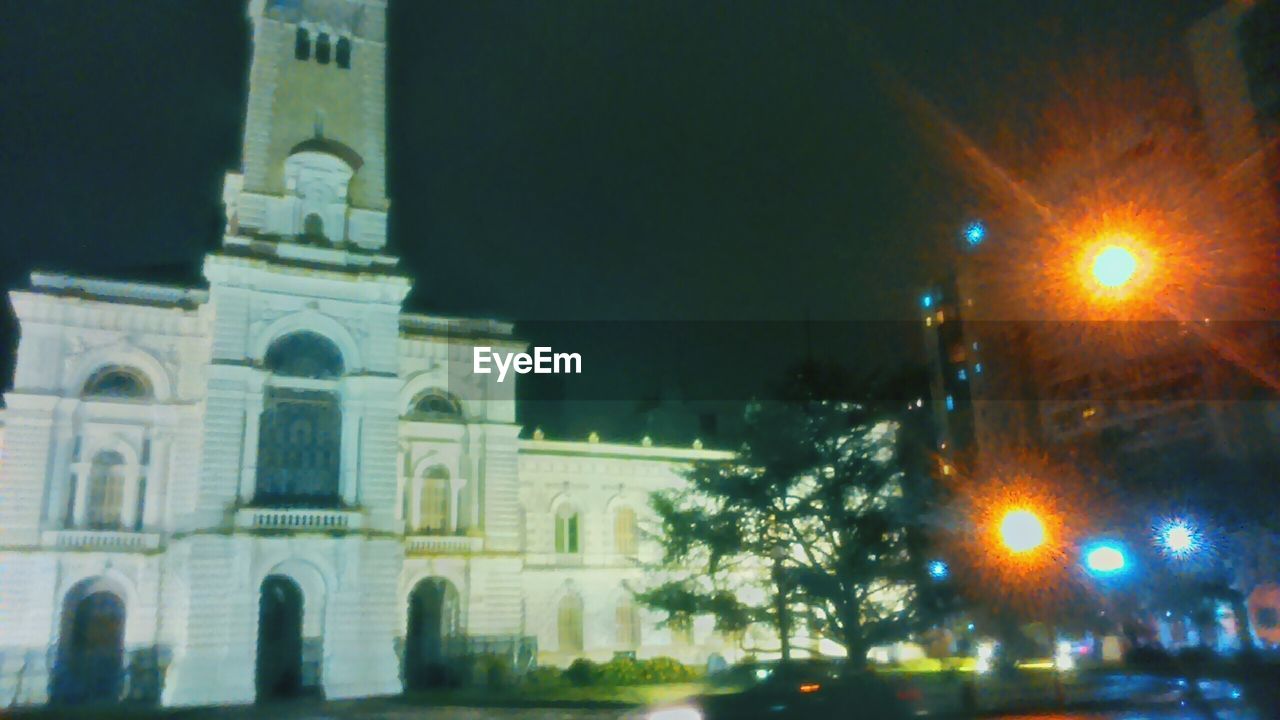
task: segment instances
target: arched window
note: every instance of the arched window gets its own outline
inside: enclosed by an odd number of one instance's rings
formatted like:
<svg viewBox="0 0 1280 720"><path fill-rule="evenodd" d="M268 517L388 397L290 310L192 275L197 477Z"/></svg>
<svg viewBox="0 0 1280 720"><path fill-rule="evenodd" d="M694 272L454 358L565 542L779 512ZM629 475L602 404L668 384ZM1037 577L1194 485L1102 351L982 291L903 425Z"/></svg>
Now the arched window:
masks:
<svg viewBox="0 0 1280 720"><path fill-rule="evenodd" d="M350 68L351 60L351 43L349 39L345 37L340 37L337 41L335 51L335 60L338 67L344 69Z"/></svg>
<svg viewBox="0 0 1280 720"><path fill-rule="evenodd" d="M274 341L266 353L264 364L267 370L276 375L317 379L329 379L341 376L345 371L342 353L333 342L315 332L300 331L289 334Z"/></svg>
<svg viewBox="0 0 1280 720"><path fill-rule="evenodd" d="M420 394L415 400L411 412L413 416L425 419L457 419L462 417L462 408L458 400L451 395L441 390L433 389Z"/></svg>
<svg viewBox="0 0 1280 720"><path fill-rule="evenodd" d="M340 400L336 388L292 387L288 378L333 379L345 372L341 354L331 341L317 334L303 331L290 334L275 341L267 352L264 365L274 374L282 378L267 386L260 418L255 503L262 505L284 505L306 507L334 507L340 504L340 454L342 442L342 420Z"/></svg>
<svg viewBox="0 0 1280 720"><path fill-rule="evenodd" d="M431 533L443 533L447 531L449 523L451 490L448 471L445 467L437 465L429 469L424 476L421 489L419 526L421 530Z"/></svg>
<svg viewBox="0 0 1280 720"><path fill-rule="evenodd" d="M641 643L641 632L639 612L633 599L629 595L623 597L618 603L616 610L617 642L620 647L627 649L634 649L639 647Z"/></svg>
<svg viewBox="0 0 1280 720"><path fill-rule="evenodd" d="M328 64L330 60L330 36L326 33L320 33L317 37L315 47L315 57L317 62L321 64Z"/></svg>
<svg viewBox="0 0 1280 720"><path fill-rule="evenodd" d="M84 398L134 399L149 399L152 395L152 388L144 375L131 369L112 366L98 370L86 382L81 393Z"/></svg>
<svg viewBox="0 0 1280 720"><path fill-rule="evenodd" d="M322 242L326 240L323 220L319 214L315 213L310 213L305 216L303 223L303 237L307 240L313 242Z"/></svg>
<svg viewBox="0 0 1280 720"><path fill-rule="evenodd" d="M125 473L125 460L119 453L112 451L103 451L96 454L92 462L89 473L85 513L85 525L92 529L120 529L124 499Z"/></svg>
<svg viewBox="0 0 1280 720"><path fill-rule="evenodd" d="M559 652L580 652L584 649L583 614L583 606L581 598L577 594L571 593L566 595L561 599L558 610L557 620L559 647Z"/></svg>
<svg viewBox="0 0 1280 720"><path fill-rule="evenodd" d="M555 552L563 554L575 554L579 552L579 515L573 507L567 504L563 504L557 510L555 520Z"/></svg>
<svg viewBox="0 0 1280 720"><path fill-rule="evenodd" d="M614 518L614 529L615 551L620 554L629 557L636 556L638 548L636 514L630 507L621 507L616 512Z"/></svg>
<svg viewBox="0 0 1280 720"><path fill-rule="evenodd" d="M308 30L301 27L297 29L295 37L295 58L301 60L307 60L310 58L311 48L310 35Z"/></svg>

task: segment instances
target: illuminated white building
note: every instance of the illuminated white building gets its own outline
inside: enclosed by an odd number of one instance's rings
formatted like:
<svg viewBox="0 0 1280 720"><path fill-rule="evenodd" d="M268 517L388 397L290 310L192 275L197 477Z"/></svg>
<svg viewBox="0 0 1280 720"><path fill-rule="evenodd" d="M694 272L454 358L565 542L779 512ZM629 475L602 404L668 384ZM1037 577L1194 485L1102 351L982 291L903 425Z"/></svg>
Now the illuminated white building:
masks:
<svg viewBox="0 0 1280 720"><path fill-rule="evenodd" d="M12 388L5 396L0 474L0 688L6 705L127 698L173 705L250 702L265 694L316 691L331 699L395 693L449 656L483 652L562 663L578 655L606 659L621 650L701 662L715 645L706 626L678 639L633 606L628 589L657 550L641 539L651 491L677 484L680 465L726 455L710 451L519 438L514 384L469 372L474 346L523 350L507 323L407 315L400 306L411 286L385 251L388 202L385 186L385 0L250 0L254 41L241 170L227 176L224 193L227 226L222 248L204 260L205 289L186 289L39 274L9 298L22 330Z"/></svg>

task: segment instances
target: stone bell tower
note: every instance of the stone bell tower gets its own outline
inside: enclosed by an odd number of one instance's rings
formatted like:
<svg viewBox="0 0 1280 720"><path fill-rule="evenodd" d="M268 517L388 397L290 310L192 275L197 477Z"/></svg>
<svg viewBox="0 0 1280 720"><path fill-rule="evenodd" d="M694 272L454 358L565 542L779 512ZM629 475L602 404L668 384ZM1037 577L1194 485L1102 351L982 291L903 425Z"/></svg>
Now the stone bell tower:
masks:
<svg viewBox="0 0 1280 720"><path fill-rule="evenodd" d="M253 27L253 46L241 172L228 174L224 190L228 236L273 238L277 240L369 251L385 247L387 214L385 142L386 0L249 0L248 14Z"/></svg>

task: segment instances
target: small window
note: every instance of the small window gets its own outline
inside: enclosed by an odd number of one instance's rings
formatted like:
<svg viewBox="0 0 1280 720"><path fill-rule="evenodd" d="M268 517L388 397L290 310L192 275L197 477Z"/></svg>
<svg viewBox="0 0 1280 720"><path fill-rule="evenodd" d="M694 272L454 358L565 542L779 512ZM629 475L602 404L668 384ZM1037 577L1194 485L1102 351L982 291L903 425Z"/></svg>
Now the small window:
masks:
<svg viewBox="0 0 1280 720"><path fill-rule="evenodd" d="M437 534L447 532L450 512L450 483L448 470L442 466L433 466L424 476L420 499L420 529L425 532Z"/></svg>
<svg viewBox="0 0 1280 720"><path fill-rule="evenodd" d="M89 475L85 522L88 528L100 530L120 529L124 492L125 477L124 479L125 462L122 456L112 451L104 451L97 454L92 461Z"/></svg>
<svg viewBox="0 0 1280 720"><path fill-rule="evenodd" d="M145 399L152 396L151 386L141 374L129 369L114 367L108 367L100 370L88 379L82 391L82 396L88 398L133 399Z"/></svg>
<svg viewBox="0 0 1280 720"><path fill-rule="evenodd" d="M415 400L412 411L413 415L435 419L452 418L460 418L462 414L461 406L458 400L445 392L438 390L429 390L421 395Z"/></svg>
<svg viewBox="0 0 1280 720"><path fill-rule="evenodd" d="M330 61L330 54L331 48L329 35L325 33L320 33L317 37L315 48L315 58L318 63L327 65Z"/></svg>
<svg viewBox="0 0 1280 720"><path fill-rule="evenodd" d="M296 32L295 41L295 58L301 60L309 60L311 52L311 44L309 31L304 28L298 28Z"/></svg>
<svg viewBox="0 0 1280 720"><path fill-rule="evenodd" d="M351 42L347 37L342 37L337 40L335 51L335 60L338 67L344 69L350 68L351 60Z"/></svg>
<svg viewBox="0 0 1280 720"><path fill-rule="evenodd" d="M562 554L575 554L579 552L579 517L576 511L571 506L562 505L557 512L555 523L555 552Z"/></svg>
<svg viewBox="0 0 1280 720"><path fill-rule="evenodd" d="M635 557L638 547L636 534L636 515L632 509L624 507L619 509L615 515L614 531L615 547L616 552L627 557Z"/></svg>

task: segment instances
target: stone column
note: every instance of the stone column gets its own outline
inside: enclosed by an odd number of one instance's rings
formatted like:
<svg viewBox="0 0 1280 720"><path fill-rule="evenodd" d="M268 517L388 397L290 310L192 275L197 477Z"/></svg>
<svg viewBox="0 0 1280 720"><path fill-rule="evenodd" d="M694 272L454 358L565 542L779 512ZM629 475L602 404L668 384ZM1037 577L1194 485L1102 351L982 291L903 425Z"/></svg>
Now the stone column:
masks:
<svg viewBox="0 0 1280 720"><path fill-rule="evenodd" d="M359 497L359 486L360 426L363 413L363 404L347 402L344 391L342 400L340 466L339 490L343 502L348 505L356 505Z"/></svg>
<svg viewBox="0 0 1280 720"><path fill-rule="evenodd" d="M72 455L75 439L75 429L73 424L64 420L59 426L55 434L55 439L52 449L53 455L50 476L48 480L48 498L44 518L46 527L61 527L65 522L67 515L68 496L75 480L72 470L72 464L75 460Z"/></svg>
<svg viewBox="0 0 1280 720"><path fill-rule="evenodd" d="M169 485L172 481L171 470L172 435L166 431L153 434L150 464L147 470L147 480L144 497L142 522L144 530L157 530L164 525L164 508Z"/></svg>
<svg viewBox="0 0 1280 720"><path fill-rule="evenodd" d="M86 524L87 500L92 463L84 461L74 463L73 469L75 486L74 501L72 509L72 526L79 528Z"/></svg>
<svg viewBox="0 0 1280 720"><path fill-rule="evenodd" d="M406 480L410 500L409 509L408 526L410 534L417 534L422 525L421 506L424 481L416 475L411 473Z"/></svg>
<svg viewBox="0 0 1280 720"><path fill-rule="evenodd" d="M137 520L138 500L140 488L146 469L143 465L133 465L126 468L119 518L119 529L125 531L131 531L136 525Z"/></svg>
<svg viewBox="0 0 1280 720"><path fill-rule="evenodd" d="M255 492L257 473L257 456L259 444L260 420L264 407L264 392L260 389L256 392L248 392L245 396L245 427L242 451L241 473L238 494L238 503L243 505L252 501Z"/></svg>

